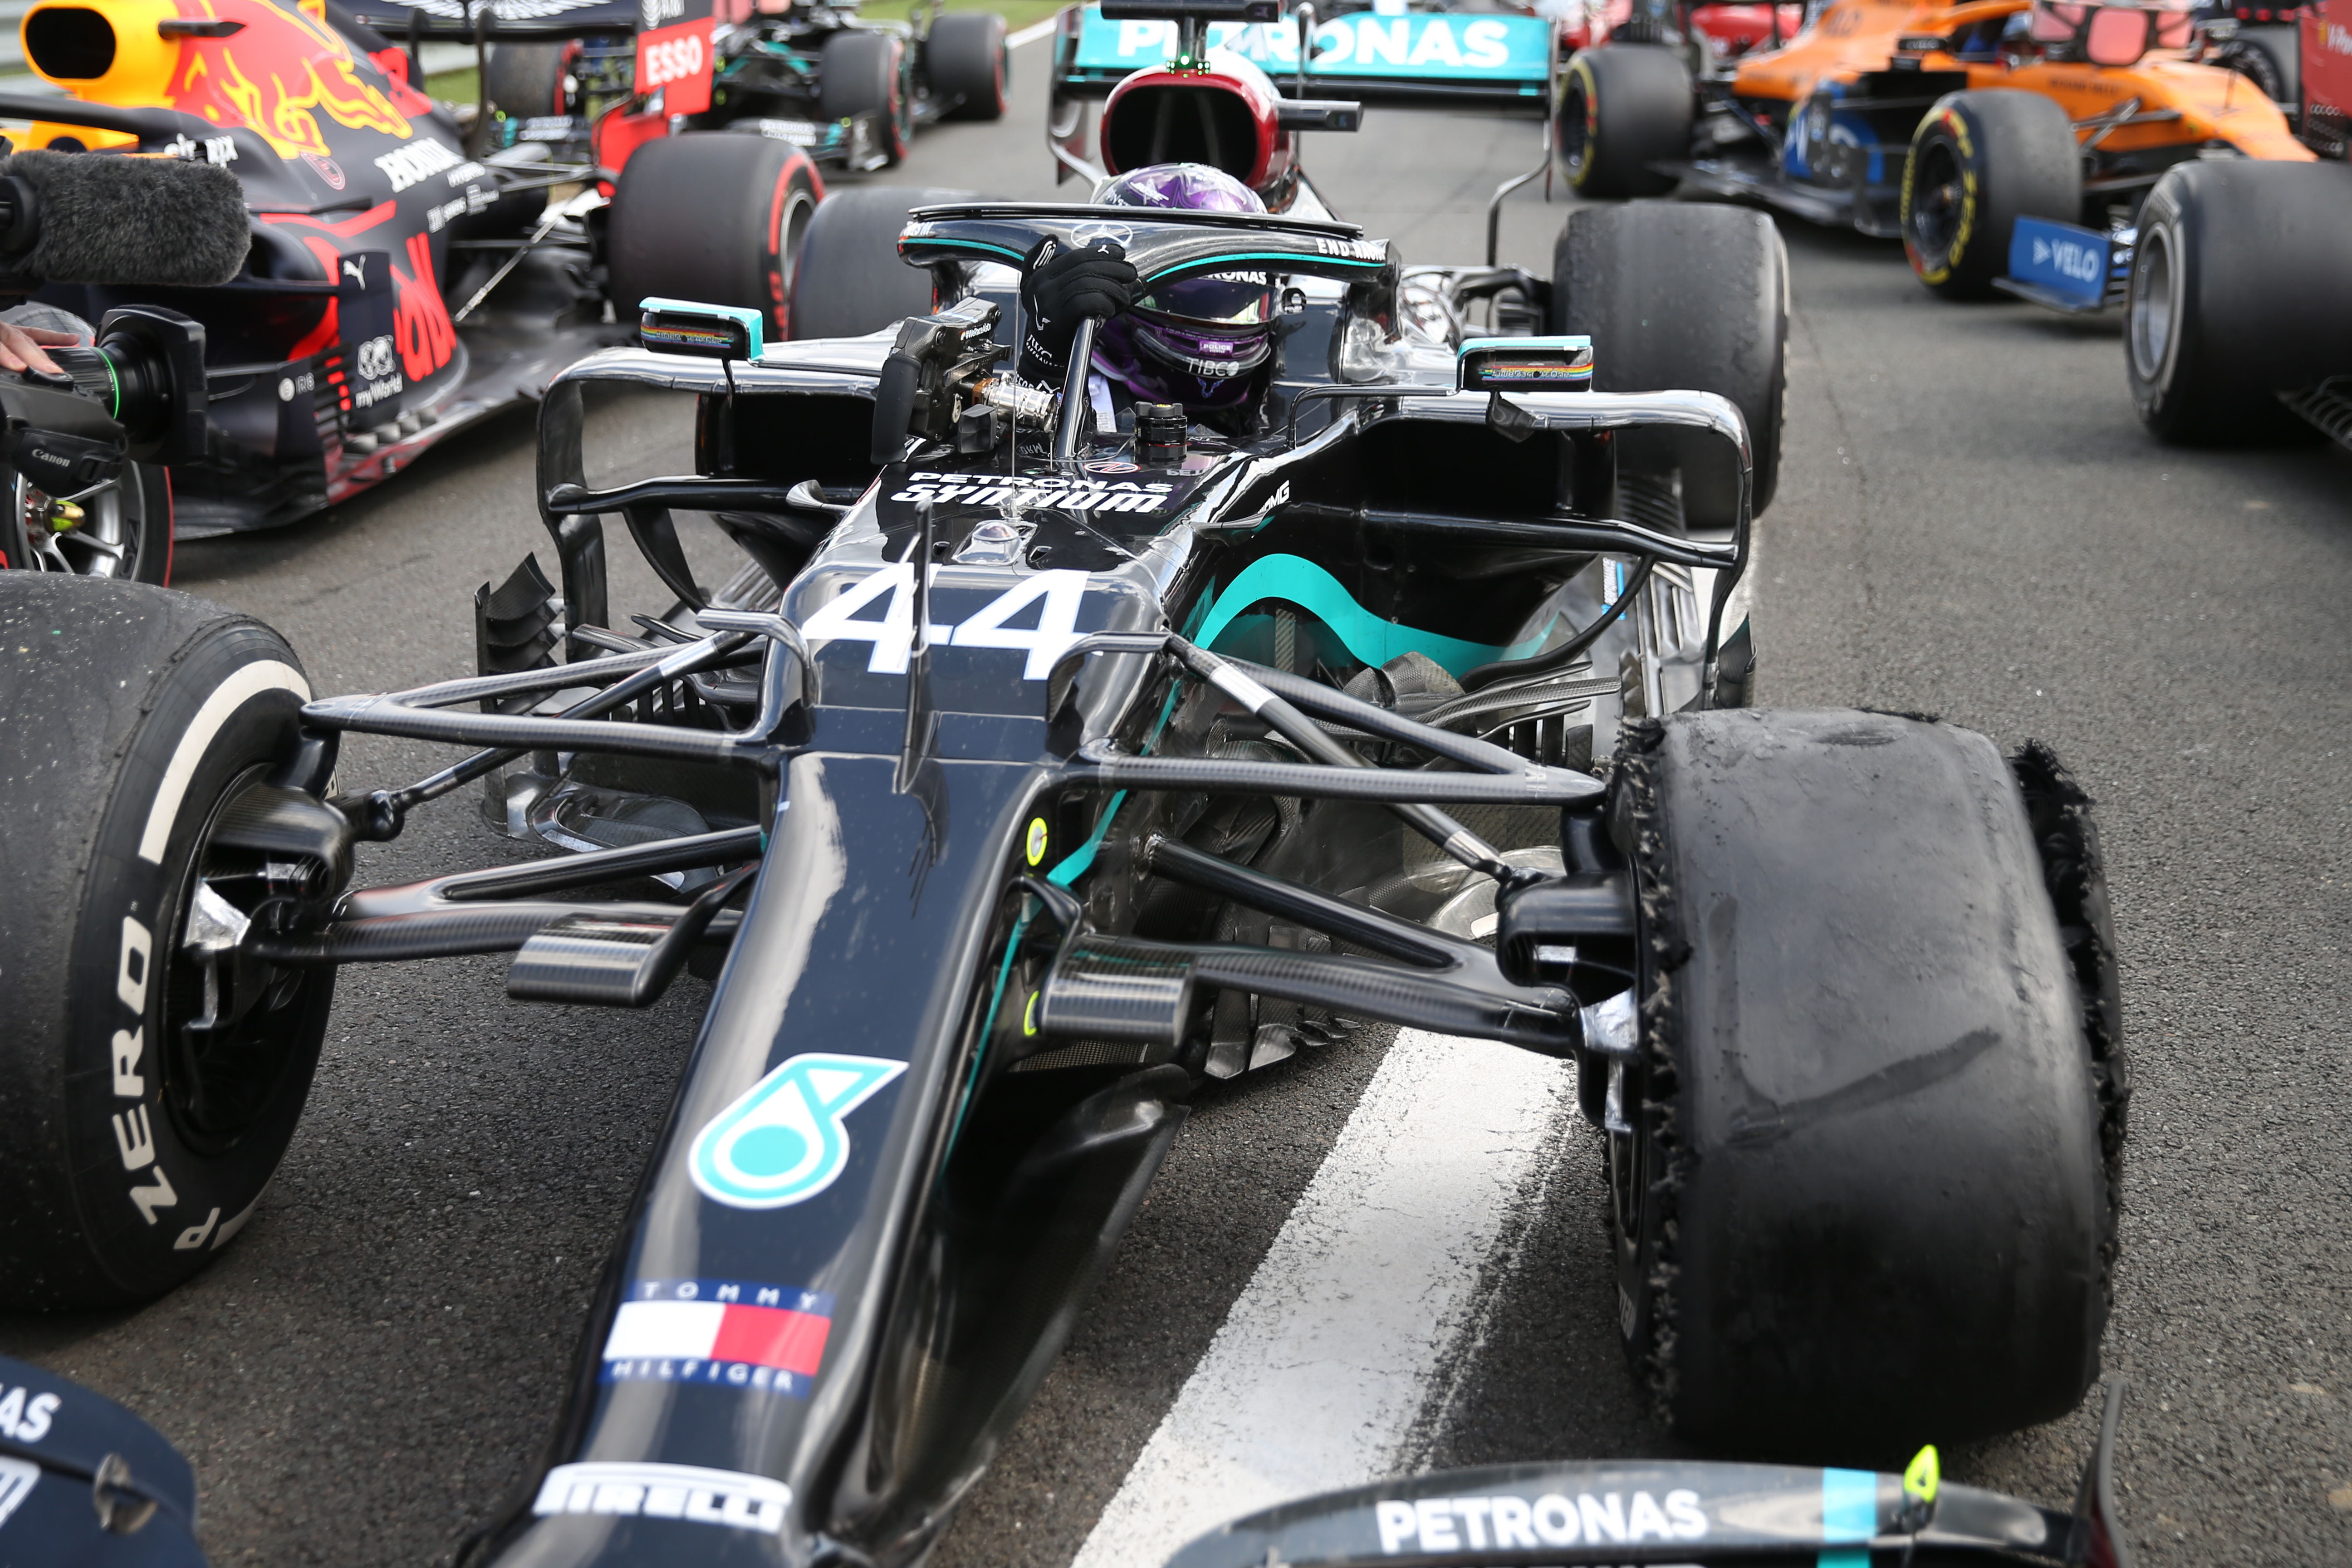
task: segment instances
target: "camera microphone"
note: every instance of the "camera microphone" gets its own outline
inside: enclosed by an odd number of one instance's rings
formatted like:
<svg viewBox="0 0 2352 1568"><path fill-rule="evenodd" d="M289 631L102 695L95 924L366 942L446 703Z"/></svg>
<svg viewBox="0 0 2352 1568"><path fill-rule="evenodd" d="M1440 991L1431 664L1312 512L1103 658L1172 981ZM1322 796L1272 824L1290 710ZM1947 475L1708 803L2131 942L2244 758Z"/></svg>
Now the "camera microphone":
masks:
<svg viewBox="0 0 2352 1568"><path fill-rule="evenodd" d="M249 245L249 224L240 182L224 167L165 158L26 151L0 162L0 289L22 281L28 289L43 282L205 287L226 283L240 270Z"/></svg>

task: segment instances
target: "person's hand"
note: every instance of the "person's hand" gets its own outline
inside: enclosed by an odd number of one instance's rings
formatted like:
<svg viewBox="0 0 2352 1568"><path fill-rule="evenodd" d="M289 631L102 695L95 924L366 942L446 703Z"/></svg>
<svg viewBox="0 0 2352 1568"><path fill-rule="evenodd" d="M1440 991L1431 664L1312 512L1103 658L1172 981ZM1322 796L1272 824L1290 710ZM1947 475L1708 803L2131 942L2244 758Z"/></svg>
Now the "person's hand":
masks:
<svg viewBox="0 0 2352 1568"><path fill-rule="evenodd" d="M1136 271L1117 245L1078 248L1047 238L1030 256L1024 280L1024 303L1027 324L1023 358L1055 374L1063 368L1079 321L1088 317L1108 318L1129 309L1139 281Z"/></svg>
<svg viewBox="0 0 2352 1568"><path fill-rule="evenodd" d="M54 376L64 374L45 351L46 346L74 345L81 341L75 333L25 327L0 321L0 369L16 372L34 371Z"/></svg>

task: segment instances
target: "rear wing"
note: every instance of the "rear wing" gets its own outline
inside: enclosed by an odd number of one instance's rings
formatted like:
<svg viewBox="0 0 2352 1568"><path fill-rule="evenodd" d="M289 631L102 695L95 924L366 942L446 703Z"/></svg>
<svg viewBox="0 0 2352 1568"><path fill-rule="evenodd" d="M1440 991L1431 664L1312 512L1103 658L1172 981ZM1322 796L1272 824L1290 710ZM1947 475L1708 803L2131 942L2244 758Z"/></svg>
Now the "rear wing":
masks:
<svg viewBox="0 0 2352 1568"><path fill-rule="evenodd" d="M1499 112L1543 115L1559 63L1559 27L1549 18L1416 8L1401 14L1350 13L1314 23L1313 55L1301 72L1298 19L1294 16L1276 22L1211 21L1204 27L1207 47L1231 49L1259 67L1295 97L1345 98L1361 102L1484 108ZM1107 17L1099 3L1061 12L1055 35L1053 84L1056 99L1099 99L1138 69L1158 67L1179 53L1179 23L1165 17Z"/></svg>

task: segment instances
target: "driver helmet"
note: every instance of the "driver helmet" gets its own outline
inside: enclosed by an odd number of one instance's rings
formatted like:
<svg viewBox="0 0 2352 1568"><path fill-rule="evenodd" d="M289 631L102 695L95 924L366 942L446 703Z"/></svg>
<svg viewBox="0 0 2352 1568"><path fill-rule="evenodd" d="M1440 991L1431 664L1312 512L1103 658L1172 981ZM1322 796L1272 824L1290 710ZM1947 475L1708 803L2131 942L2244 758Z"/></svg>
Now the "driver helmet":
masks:
<svg viewBox="0 0 2352 1568"><path fill-rule="evenodd" d="M1274 288L1264 273L1232 273L1190 278L1138 297L1128 312L1104 322L1096 340L1095 364L1105 375L1121 382L1140 401L1183 404L1190 411L1232 407L1247 401L1261 378L1255 374L1272 358L1276 306ZM1107 205L1256 214L1267 211L1260 196L1233 175L1208 164L1181 163L1146 166L1120 174L1097 189L1096 201Z"/></svg>

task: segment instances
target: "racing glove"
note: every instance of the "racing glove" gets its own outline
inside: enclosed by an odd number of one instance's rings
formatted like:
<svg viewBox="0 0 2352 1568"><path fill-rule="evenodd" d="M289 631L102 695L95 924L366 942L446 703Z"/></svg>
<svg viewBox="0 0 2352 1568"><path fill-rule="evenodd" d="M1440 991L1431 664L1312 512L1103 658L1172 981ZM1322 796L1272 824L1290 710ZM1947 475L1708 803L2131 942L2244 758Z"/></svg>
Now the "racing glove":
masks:
<svg viewBox="0 0 2352 1568"><path fill-rule="evenodd" d="M1109 317L1125 311L1131 303L1139 279L1122 248L1112 243L1079 249L1048 237L1031 254L1024 267L1023 302L1026 326L1017 369L1024 380L1057 386L1066 378L1067 358L1079 321L1086 317Z"/></svg>

